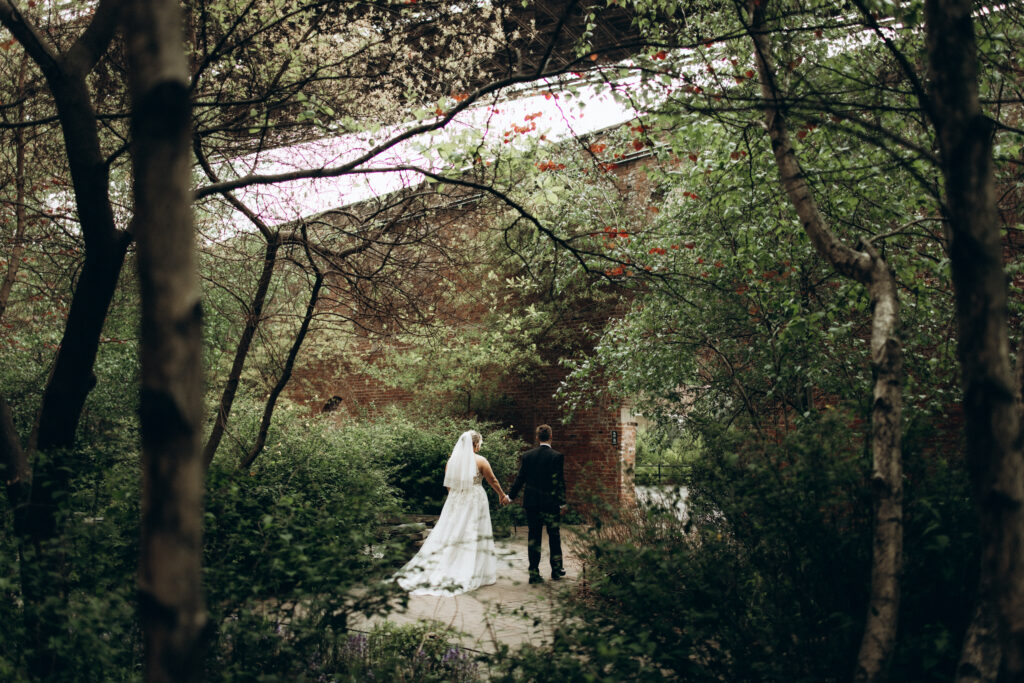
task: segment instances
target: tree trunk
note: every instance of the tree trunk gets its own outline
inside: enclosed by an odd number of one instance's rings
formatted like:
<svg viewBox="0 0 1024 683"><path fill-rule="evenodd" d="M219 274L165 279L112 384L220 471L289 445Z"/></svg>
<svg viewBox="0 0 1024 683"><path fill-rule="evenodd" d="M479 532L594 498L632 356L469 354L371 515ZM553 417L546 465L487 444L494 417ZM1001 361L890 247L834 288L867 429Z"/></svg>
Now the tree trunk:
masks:
<svg viewBox="0 0 1024 683"><path fill-rule="evenodd" d="M317 304L324 277L321 272L317 269L310 297L304 317L299 330L291 347L281 374L268 399L265 408L256 442L241 463L239 468L246 469L250 467L262 451L268 434L277 400L290 379L296 359L306 336Z"/></svg>
<svg viewBox="0 0 1024 683"><path fill-rule="evenodd" d="M200 450L202 406L201 320L191 204L191 117L187 63L183 47L181 7L175 0L133 0L129 7L126 29L133 110L132 123L135 210L141 295L141 362L142 384L140 408L143 447L139 587L140 617L145 647L145 676L148 681L193 681L202 677L202 638L207 618L201 591L202 511L204 469Z"/></svg>
<svg viewBox="0 0 1024 683"><path fill-rule="evenodd" d="M95 382L93 370L101 332L131 237L117 231L109 198L107 166L100 147L97 121L86 78L98 59L106 52L118 23L120 0L99 0L88 26L64 54L11 3L0 3L0 23L12 33L44 75L60 120L85 249L85 260L78 278L62 339L44 394L38 420L28 441L27 452L40 451L34 469L23 481L31 479L32 487L21 486L7 493L30 498L16 505L15 527L18 533L25 620L29 643L27 657L30 674L36 679L48 679L61 667L59 645L67 628L60 607L61 552L51 546L59 528L58 497L67 490L69 475L63 461L69 457L85 401Z"/></svg>
<svg viewBox="0 0 1024 683"><path fill-rule="evenodd" d="M956 683L996 683L1001 660L1001 650L998 640L998 633L992 605L979 600L975 608L975 612L967 631L955 677Z"/></svg>
<svg viewBox="0 0 1024 683"><path fill-rule="evenodd" d="M872 310L871 361L874 378L872 417L872 484L875 519L872 560L870 601L855 673L856 681L884 681L895 645L899 611L903 540L902 509L901 416L902 412L902 345L898 336L899 308L895 276L891 268L870 242L863 242L856 251L845 245L831 232L817 206L812 189L805 179L791 143L775 78L768 28L765 24L763 2L753 0L746 5L751 21L749 30L755 49L755 58L765 105L765 122L782 184L801 221L803 228L818 252L839 272L863 284L868 289Z"/></svg>
<svg viewBox="0 0 1024 683"><path fill-rule="evenodd" d="M872 312L871 359L874 381L872 413L872 484L875 507L875 526L873 543L870 602L855 677L859 681L879 681L887 679L887 667L895 646L899 612L903 541L901 433L903 364L901 341L898 336L899 308L895 275L887 263L870 244L864 244L865 250L872 256L873 270L869 287Z"/></svg>
<svg viewBox="0 0 1024 683"><path fill-rule="evenodd" d="M1007 295L999 217L996 209L992 154L993 123L980 111L977 80L978 66L972 14L974 3L969 0L926 0L926 39L931 80L930 105L940 150L950 241L950 253L959 331L959 359L961 364L967 459L980 519L982 547L979 599L993 604L1002 650L1000 681L1024 681L1024 463L1020 442L1020 420L1015 403L1015 380L1010 363L1007 321Z"/></svg>
<svg viewBox="0 0 1024 683"><path fill-rule="evenodd" d="M19 536L23 532L25 509L25 504L31 484L31 474L25 450L21 446L9 406L5 398L0 395L0 475L4 482L10 506L13 512L16 532Z"/></svg>
<svg viewBox="0 0 1024 683"><path fill-rule="evenodd" d="M16 159L14 184L15 190L15 227L11 251L6 272L0 285L0 319L2 319L8 304L11 291L16 280L25 246L24 240L26 228L25 146L24 130L17 127L14 131L14 139ZM16 90L16 97L23 98L25 73L27 66L27 58L23 58L19 72L18 86ZM20 103L17 110L17 120L20 124L25 120L24 103Z"/></svg>
<svg viewBox="0 0 1024 683"><path fill-rule="evenodd" d="M276 261L276 257L280 246L280 238L275 234L266 244L263 267L252 302L246 317L245 325L237 346L232 367L224 387L215 422L203 452L204 465L208 468L212 461L218 448L228 421L242 372L253 337L261 321L263 308Z"/></svg>

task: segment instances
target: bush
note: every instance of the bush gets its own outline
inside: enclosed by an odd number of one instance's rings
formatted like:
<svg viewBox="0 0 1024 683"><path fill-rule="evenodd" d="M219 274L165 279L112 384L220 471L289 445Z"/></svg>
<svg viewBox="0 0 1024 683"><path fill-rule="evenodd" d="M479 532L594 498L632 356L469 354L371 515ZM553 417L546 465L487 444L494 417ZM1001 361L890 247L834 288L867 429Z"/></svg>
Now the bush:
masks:
<svg viewBox="0 0 1024 683"><path fill-rule="evenodd" d="M387 484L394 490L404 513L433 515L439 513L447 494L443 484L445 465L460 434L469 429L476 429L483 437L482 455L488 459L496 476L507 492L518 468L518 459L524 445L511 430L502 429L490 424L435 416L428 421L410 416L392 408L379 417L362 419L359 423L346 424L334 431L330 447L339 452L359 454L387 473ZM484 486L491 504L493 524L497 531L507 528L517 518L518 506L499 507L496 494L485 482Z"/></svg>
<svg viewBox="0 0 1024 683"><path fill-rule="evenodd" d="M386 622L377 626L368 634L352 633L342 637L321 666L323 672L329 672L332 680L360 683L367 681L388 681L468 683L481 680L478 663L470 653L453 644L454 633L442 627L424 623L399 626Z"/></svg>
<svg viewBox="0 0 1024 683"><path fill-rule="evenodd" d="M846 681L855 663L867 609L873 512L867 480L871 460L859 441L850 439L850 419L834 410L806 421L780 443L753 443L715 425L697 425L707 448L688 473L688 521L680 519L671 500L664 508L605 518L582 538L586 582L581 591L561 606L565 622L552 646L504 655L498 680L662 680L667 677L690 681ZM977 557L964 471L948 456L941 465L913 450L904 457L913 483L906 488L906 566L898 646L892 669L893 680L951 679L971 603ZM961 542L964 554L940 553L940 545Z"/></svg>
<svg viewBox="0 0 1024 683"><path fill-rule="evenodd" d="M138 564L138 455L135 449L136 432L130 423L118 425L109 420L104 430L94 427L104 440L61 456L69 469L71 488L60 500L59 533L45 550L52 563L30 562L25 571L46 573L32 578L52 587L44 605L32 605L46 620L61 624L50 633L52 652L60 662L59 680L135 680L141 673L141 642L135 611L135 577ZM28 680L27 663L36 655L26 627L18 546L12 530L11 512L5 509L0 539L0 676L4 680Z"/></svg>
<svg viewBox="0 0 1024 683"><path fill-rule="evenodd" d="M397 550L378 540L382 521L398 511L398 502L387 482L387 471L362 448L353 448L352 436L322 421L306 419L297 409L283 409L268 439L268 446L249 472L239 472L226 458L217 460L209 473L206 512L204 563L208 602L216 631L210 672L215 678L244 679L255 670L284 679L304 672L313 653L321 647L326 630L344 628L348 613L381 611L397 590L386 580Z"/></svg>

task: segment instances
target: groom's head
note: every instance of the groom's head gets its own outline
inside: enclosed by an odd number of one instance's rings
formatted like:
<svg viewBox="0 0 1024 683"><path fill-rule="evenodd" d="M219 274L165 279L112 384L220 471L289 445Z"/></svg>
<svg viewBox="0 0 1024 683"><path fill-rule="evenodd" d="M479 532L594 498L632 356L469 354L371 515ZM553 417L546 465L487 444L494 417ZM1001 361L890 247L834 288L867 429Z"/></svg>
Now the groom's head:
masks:
<svg viewBox="0 0 1024 683"><path fill-rule="evenodd" d="M546 424L542 424L536 428L536 436L538 443L551 442L552 431L550 426Z"/></svg>

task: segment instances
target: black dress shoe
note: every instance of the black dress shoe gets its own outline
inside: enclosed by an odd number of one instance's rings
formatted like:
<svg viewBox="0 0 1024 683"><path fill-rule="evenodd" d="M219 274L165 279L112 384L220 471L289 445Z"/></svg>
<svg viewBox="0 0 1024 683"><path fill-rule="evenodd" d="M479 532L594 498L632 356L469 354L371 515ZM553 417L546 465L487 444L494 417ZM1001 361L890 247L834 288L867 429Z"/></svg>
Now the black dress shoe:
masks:
<svg viewBox="0 0 1024 683"><path fill-rule="evenodd" d="M563 578L567 574L563 569L552 570L551 580L557 581Z"/></svg>
<svg viewBox="0 0 1024 683"><path fill-rule="evenodd" d="M544 579L540 575L536 574L531 574L528 581L529 584L535 584L544 583Z"/></svg>

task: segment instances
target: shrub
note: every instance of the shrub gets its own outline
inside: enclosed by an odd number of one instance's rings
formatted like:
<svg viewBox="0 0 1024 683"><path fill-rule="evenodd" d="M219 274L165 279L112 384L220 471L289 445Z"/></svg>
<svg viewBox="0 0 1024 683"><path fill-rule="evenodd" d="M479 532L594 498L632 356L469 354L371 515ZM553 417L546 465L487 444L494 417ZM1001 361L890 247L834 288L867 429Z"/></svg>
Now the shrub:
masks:
<svg viewBox="0 0 1024 683"><path fill-rule="evenodd" d="M343 636L321 666L323 671L330 672L332 679L362 683L369 680L390 681L468 683L481 680L478 663L472 654L452 643L456 634L443 627L426 623L399 626L386 622L374 627L370 634L352 633Z"/></svg>
<svg viewBox="0 0 1024 683"><path fill-rule="evenodd" d="M322 421L307 419L295 408L282 410L268 439L268 447L249 472L238 472L226 458L216 460L209 473L206 512L204 567L211 616L216 627L211 673L220 678L241 678L258 669L266 676L292 677L306 670L311 653L321 646L325 630L343 628L349 613L381 611L396 589L387 582L388 567L396 562L395 549L378 540L381 523L398 509L398 502L387 483L386 470L362 449L354 449L351 436Z"/></svg>
<svg viewBox="0 0 1024 683"><path fill-rule="evenodd" d="M140 673L141 643L135 612L135 577L138 560L138 461L132 425L108 423L102 432L104 441L63 454L63 460L71 470L69 493L60 499L59 534L48 543L47 554L53 563L31 563L25 570L47 572L42 581L53 588L43 605L31 605L60 626L51 633L51 653L60 661L60 680L135 680ZM4 680L27 680L26 663L36 654L27 633L17 542L11 530L11 513L5 509L0 539L0 676Z"/></svg>
<svg viewBox="0 0 1024 683"><path fill-rule="evenodd" d="M850 438L850 419L837 410L809 419L780 442L751 442L715 425L697 425L707 448L688 473L688 520L681 520L671 499L665 507L604 518L582 537L586 583L560 607L565 621L553 645L503 655L498 680L662 680L667 677L690 681L835 681L847 679L855 663L867 609L872 535L872 504L867 483L871 458L859 442ZM937 463L913 449L905 455L911 482L906 491L906 557L899 639L891 673L894 680L951 679L972 599L973 574L977 559L965 474L953 457ZM939 552L942 545L961 542L963 555ZM911 437L908 448L919 446Z"/></svg>

